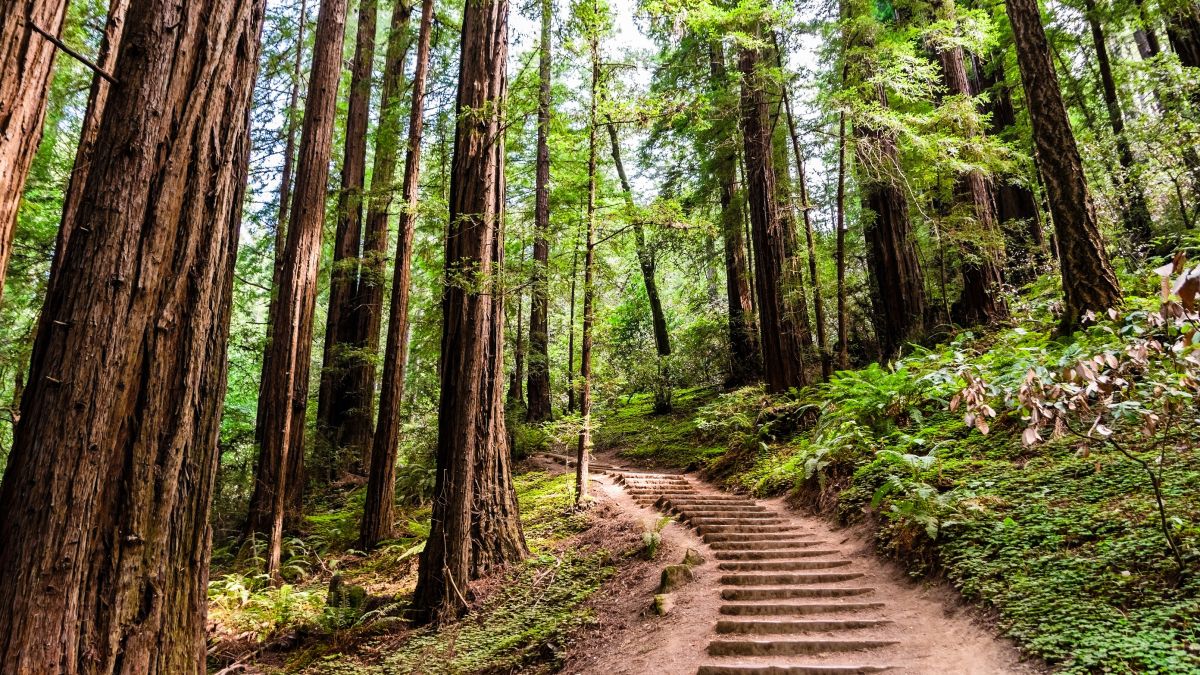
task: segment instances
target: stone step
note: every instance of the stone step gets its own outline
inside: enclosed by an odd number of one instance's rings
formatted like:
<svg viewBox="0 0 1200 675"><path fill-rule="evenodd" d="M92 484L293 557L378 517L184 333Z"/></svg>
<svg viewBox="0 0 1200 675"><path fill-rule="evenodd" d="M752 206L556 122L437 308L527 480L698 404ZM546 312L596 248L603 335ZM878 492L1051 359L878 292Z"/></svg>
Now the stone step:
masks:
<svg viewBox="0 0 1200 675"><path fill-rule="evenodd" d="M803 616L817 614L853 612L882 609L886 604L879 602L862 603L846 602L842 603L834 602L819 602L815 603L767 603L745 604L723 604L719 609L720 614L736 616Z"/></svg>
<svg viewBox="0 0 1200 675"><path fill-rule="evenodd" d="M799 620L719 620L715 630L721 634L743 634L766 635L842 631L873 628L892 623L890 620L880 619L818 620L803 619Z"/></svg>
<svg viewBox="0 0 1200 675"><path fill-rule="evenodd" d="M685 502L681 503L664 504L664 508L701 517L725 517L750 515L752 516L777 518L781 515L756 505L728 504L695 504Z"/></svg>
<svg viewBox="0 0 1200 675"><path fill-rule="evenodd" d="M714 557L719 560L737 561L786 559L818 557L836 555L840 554L840 551L832 549L802 548L802 549L762 550L738 550L732 551L720 550L714 551Z"/></svg>
<svg viewBox="0 0 1200 675"><path fill-rule="evenodd" d="M898 641L882 640L727 640L718 639L710 642L707 650L710 656L791 656L866 650L895 645Z"/></svg>
<svg viewBox="0 0 1200 675"><path fill-rule="evenodd" d="M714 531L710 530L701 532L706 543L745 542L775 542L792 541L814 536L810 533L777 528L773 527L765 531L723 530Z"/></svg>
<svg viewBox="0 0 1200 675"><path fill-rule="evenodd" d="M782 534L795 532L799 527L783 523L763 524L759 525L751 524L737 523L733 524L699 525L695 527L701 535L708 534Z"/></svg>
<svg viewBox="0 0 1200 675"><path fill-rule="evenodd" d="M760 512L767 512L767 509L749 501L735 500L713 500L697 496L696 497L675 495L661 497L659 506L664 509L716 510L720 511L732 509L745 510Z"/></svg>
<svg viewBox="0 0 1200 675"><path fill-rule="evenodd" d="M750 498L743 496L720 493L702 489L700 489L693 495L689 495L693 498L698 500L722 503L738 502L757 505L756 501ZM692 485L693 489L698 486Z"/></svg>
<svg viewBox="0 0 1200 675"><path fill-rule="evenodd" d="M663 504L663 509L691 515L709 515L713 516L732 515L754 515L759 514L764 516L777 517L775 514L760 506L754 505L728 504L706 504L694 505L688 502Z"/></svg>
<svg viewBox="0 0 1200 675"><path fill-rule="evenodd" d="M779 572L827 569L847 566L851 564L850 560L843 559L826 561L820 560L748 561L728 562L722 562L718 564L718 569L722 571L745 572Z"/></svg>
<svg viewBox="0 0 1200 675"><path fill-rule="evenodd" d="M769 587L745 588L726 588L721 590L721 599L727 601L753 601L847 597L872 593L877 589L870 587L862 587L773 586Z"/></svg>
<svg viewBox="0 0 1200 675"><path fill-rule="evenodd" d="M735 664L703 665L697 670L697 675L865 675L884 672L894 668L889 665L864 665L806 664L786 665L758 664L746 662Z"/></svg>
<svg viewBox="0 0 1200 675"><path fill-rule="evenodd" d="M862 573L847 572L843 573L818 572L812 573L801 573L773 573L759 574L743 573L721 575L720 580L721 585L742 586L766 586L792 584L805 584L834 583L851 580L863 577Z"/></svg>
<svg viewBox="0 0 1200 675"><path fill-rule="evenodd" d="M753 526L768 525L783 525L789 523L785 519L769 514L755 514L747 516L735 515L711 516L695 516L683 514L683 517L696 526L735 525L749 525Z"/></svg>
<svg viewBox="0 0 1200 675"><path fill-rule="evenodd" d="M786 538L771 537L763 539L750 539L732 538L727 535L710 535L704 539L713 551L733 551L768 550L805 548L828 544L828 542L814 539L805 539L813 535L802 534Z"/></svg>

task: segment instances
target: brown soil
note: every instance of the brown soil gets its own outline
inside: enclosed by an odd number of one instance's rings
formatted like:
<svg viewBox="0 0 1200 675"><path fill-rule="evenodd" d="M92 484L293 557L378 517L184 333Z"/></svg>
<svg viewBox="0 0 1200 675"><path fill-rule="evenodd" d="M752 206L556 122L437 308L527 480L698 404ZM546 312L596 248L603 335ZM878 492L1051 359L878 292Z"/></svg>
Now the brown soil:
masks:
<svg viewBox="0 0 1200 675"><path fill-rule="evenodd" d="M721 571L717 570L718 559L693 528L677 519L662 529L662 547L654 560L622 568L589 602L598 619L572 646L563 673L579 674L695 674L702 664L740 664L767 667L795 662L788 657L756 656L730 661L715 658L706 651L710 641L738 636L717 635L717 619L740 618L721 615ZM820 664L842 664L858 660L890 666L889 673L979 675L1026 674L1046 672L1045 665L1024 660L1010 642L997 637L983 614L965 604L954 590L942 583L913 581L895 564L878 556L865 532L850 528L836 528L820 518L803 515L789 509L782 499L756 501L786 526L805 531L851 562L844 570L863 575L848 585L872 587L871 593L856 600L883 604L876 618L892 622L870 633L870 637L894 643L869 652L859 651L816 657ZM698 550L706 562L695 569L696 580L676 592L674 609L663 618L653 612L651 605L663 566L681 562L688 547ZM596 474L596 487L603 501L644 522L647 530L662 516L643 496L636 500L610 475ZM688 481L706 494L720 495L719 491L689 474ZM810 637L828 639L838 635L818 634ZM609 459L614 464L629 464Z"/></svg>

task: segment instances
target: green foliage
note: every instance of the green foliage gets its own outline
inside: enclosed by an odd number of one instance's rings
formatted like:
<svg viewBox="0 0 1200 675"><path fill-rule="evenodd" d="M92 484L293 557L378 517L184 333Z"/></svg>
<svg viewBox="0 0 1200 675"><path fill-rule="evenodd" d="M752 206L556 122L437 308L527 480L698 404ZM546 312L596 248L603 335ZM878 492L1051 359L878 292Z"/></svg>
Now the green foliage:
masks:
<svg viewBox="0 0 1200 675"><path fill-rule="evenodd" d="M1001 628L1026 649L1070 673L1111 672L1177 673L1200 670L1196 614L1200 607L1200 497L1193 487L1200 483L1199 435L1191 424L1163 423L1155 434L1140 430L1148 410L1161 408L1184 374L1166 353L1126 372L1121 355L1122 397L1112 416L1113 437L1128 445L1133 459L1116 452L1097 454L1102 442L1061 435L1031 449L1020 440L1028 421L1003 406L1019 403L1017 393L1030 371L1052 374L1105 354L1120 355L1155 332L1144 324L1154 301L1134 296L1117 321L1103 320L1067 339L1050 336L1055 320L1050 304L1031 294L1019 310L1030 319L976 334L963 334L937 349L917 350L891 368L875 366L851 373L838 373L828 382L784 397L770 398L751 388L713 396L687 420L672 420L677 444L728 444L717 478L760 495L786 493L847 520L869 519L881 549L901 559L914 574L942 573L969 598L997 609ZM1187 569L1179 576L1160 532L1155 497L1137 457L1156 461L1165 444L1171 447L1161 460L1162 491ZM964 423L965 407L951 412L952 398L972 389L997 411L985 436ZM645 409L637 400L607 417L628 434ZM1090 425L1099 409L1079 404L1069 419ZM1036 293L1050 295L1054 286L1039 282ZM1196 417L1195 404L1188 402L1183 417ZM801 411L820 409L814 421ZM652 457L651 445L637 444ZM1175 354L1186 358L1190 346Z"/></svg>

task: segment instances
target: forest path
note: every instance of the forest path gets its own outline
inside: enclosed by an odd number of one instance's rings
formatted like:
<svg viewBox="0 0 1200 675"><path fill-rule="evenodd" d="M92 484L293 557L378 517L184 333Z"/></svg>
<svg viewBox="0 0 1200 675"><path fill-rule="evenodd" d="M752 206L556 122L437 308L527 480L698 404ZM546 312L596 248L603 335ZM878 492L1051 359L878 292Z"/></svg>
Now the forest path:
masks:
<svg viewBox="0 0 1200 675"><path fill-rule="evenodd" d="M893 564L878 557L870 541L851 530L835 530L825 520L796 514L779 500L756 500L722 491L688 475L626 468L619 460L597 463L595 475L620 505L635 511L653 510L674 517L700 538L694 545L706 561L697 570L697 588L683 587L689 596L675 612L688 614L665 635L649 640L626 639L621 647L637 653L610 657L584 671L610 674L627 672L711 675L845 675L865 673L996 675L1040 672L1038 667L1023 663L1015 649L973 618L959 596L941 584L914 584Z"/></svg>

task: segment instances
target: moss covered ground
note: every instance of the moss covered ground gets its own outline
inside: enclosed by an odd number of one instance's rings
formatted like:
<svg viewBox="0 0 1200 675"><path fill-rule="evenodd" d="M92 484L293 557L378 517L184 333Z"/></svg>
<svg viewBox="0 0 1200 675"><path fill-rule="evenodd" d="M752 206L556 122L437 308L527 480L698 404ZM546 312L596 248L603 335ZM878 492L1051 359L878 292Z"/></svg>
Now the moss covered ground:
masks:
<svg viewBox="0 0 1200 675"><path fill-rule="evenodd" d="M611 552L600 545L600 537L586 537L602 515L573 509L573 475L531 470L515 476L524 530L532 556L495 577L472 584L473 605L470 613L460 621L437 630L411 626L403 619L415 581L416 558L428 533L428 508L402 507L403 536L366 555L351 548L362 503L361 489L350 492L342 503L307 518L301 534L289 542L287 573L291 583L272 589L261 576L251 573L258 561L245 550L218 550L210 592L210 670L218 670L238 661L265 672L340 673L553 673L573 636L593 619L586 601L633 551ZM327 586L332 571L340 571L347 584L364 588L369 598L361 607L327 607Z"/></svg>

